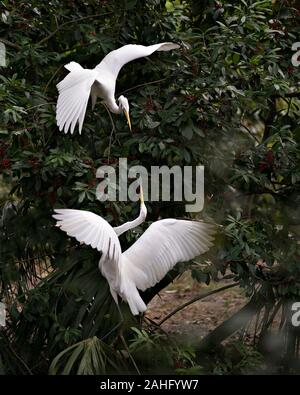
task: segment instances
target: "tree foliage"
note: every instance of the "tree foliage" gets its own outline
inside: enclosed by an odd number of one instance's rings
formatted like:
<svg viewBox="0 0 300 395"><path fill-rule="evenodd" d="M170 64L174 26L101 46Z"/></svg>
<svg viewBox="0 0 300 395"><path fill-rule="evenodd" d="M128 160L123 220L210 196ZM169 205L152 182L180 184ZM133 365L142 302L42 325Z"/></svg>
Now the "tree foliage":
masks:
<svg viewBox="0 0 300 395"><path fill-rule="evenodd" d="M49 3L10 1L3 0L1 8L1 40L6 46L6 67L0 68L0 169L2 174L0 252L0 298L8 304L9 321L0 334L2 362L7 373L46 373L51 361L60 353L76 350L66 368L69 373L78 359L77 372L102 373L106 367L123 366L122 357L117 361L103 357L105 350L99 339L119 320L106 283L97 270L98 254L62 235L55 227L51 217L54 207L89 209L115 225L131 219L137 214L138 205L127 202L99 202L96 198L96 169L104 163L118 167L118 157L127 157L130 165L192 165L203 164L205 168L205 208L201 216L223 225L214 248L206 259L177 267L164 282L143 296L148 300L181 271L190 268L193 277L206 284L231 272L251 297L259 291L273 307L300 297L299 234L300 131L299 68L292 65L292 44L299 39L299 8L294 1L173 1L151 0L146 2L97 0L82 2L53 0ZM107 52L127 43L150 44L164 41L174 41L182 44L182 50L162 53L130 63L121 71L117 86L118 93L125 92L131 104L132 135L126 126L124 118L113 116L113 123L99 102L94 111L88 108L82 135L65 135L57 130L55 119L56 85L65 75L63 65L74 59L84 67L94 67ZM161 217L179 217L184 215L184 203L148 202L150 222ZM138 229L121 238L124 250L138 237L142 229ZM127 313L127 305L122 305L130 334L130 325L140 326ZM91 355L84 351L95 352L97 364L91 365Z"/></svg>

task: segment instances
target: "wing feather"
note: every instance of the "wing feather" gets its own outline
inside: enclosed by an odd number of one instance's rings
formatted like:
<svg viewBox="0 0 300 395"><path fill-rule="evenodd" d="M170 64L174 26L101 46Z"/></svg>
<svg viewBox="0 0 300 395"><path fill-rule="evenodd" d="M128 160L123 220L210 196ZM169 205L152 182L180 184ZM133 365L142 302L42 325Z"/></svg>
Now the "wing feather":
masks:
<svg viewBox="0 0 300 395"><path fill-rule="evenodd" d="M215 226L198 221L167 219L154 222L139 239L127 250L123 254L125 260L122 268L124 275L134 282L137 288L143 291L159 282L176 263L190 260L207 251L212 245Z"/></svg>
<svg viewBox="0 0 300 395"><path fill-rule="evenodd" d="M118 75L121 68L127 63L134 60L139 58L144 57L151 55L154 51L168 51L174 49L180 48L181 47L177 44L169 42L165 42L148 46L129 44L108 53L101 62L101 63L95 67L100 71L104 70L110 72L112 76L116 79Z"/></svg>
<svg viewBox="0 0 300 395"><path fill-rule="evenodd" d="M81 132L83 124L86 111L88 101L89 97L86 97L85 101L83 102L82 103L81 113L80 114L78 119L79 127L79 132L81 135ZM74 127L72 127L71 133L73 133L76 122L75 123Z"/></svg>
<svg viewBox="0 0 300 395"><path fill-rule="evenodd" d="M59 93L56 110L56 120L60 131L64 130L66 134L70 127L71 133L73 133L77 122L79 123L79 132L81 133L82 126L91 89L91 88L97 77L98 72L95 70L85 69L78 67L72 67L70 73L60 82L57 85Z"/></svg>
<svg viewBox="0 0 300 395"><path fill-rule="evenodd" d="M118 266L121 256L121 247L117 236L114 230L108 222L101 217L91 212L87 211L71 209L54 209L55 213L53 216L57 221L57 226L64 231L70 236L74 237L77 241L82 242L95 248L103 254L101 260L113 260Z"/></svg>

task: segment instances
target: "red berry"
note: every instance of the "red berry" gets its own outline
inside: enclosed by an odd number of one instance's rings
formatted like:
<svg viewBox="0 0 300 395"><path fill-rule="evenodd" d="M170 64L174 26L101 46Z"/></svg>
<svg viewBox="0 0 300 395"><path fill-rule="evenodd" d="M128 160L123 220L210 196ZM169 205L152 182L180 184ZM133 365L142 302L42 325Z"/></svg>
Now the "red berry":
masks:
<svg viewBox="0 0 300 395"><path fill-rule="evenodd" d="M145 107L146 111L147 112L151 112L153 109L153 102L150 96L149 98L148 96Z"/></svg>
<svg viewBox="0 0 300 395"><path fill-rule="evenodd" d="M196 101L197 99L197 97L193 95L186 95L186 97L187 101L192 102L192 103Z"/></svg>
<svg viewBox="0 0 300 395"><path fill-rule="evenodd" d="M270 149L266 154L265 158L266 160L270 165L273 164L275 157L274 158L274 154Z"/></svg>
<svg viewBox="0 0 300 395"><path fill-rule="evenodd" d="M9 159L3 159L0 163L0 167L3 169L9 169L11 165L11 163Z"/></svg>
<svg viewBox="0 0 300 395"><path fill-rule="evenodd" d="M259 162L259 172L262 173L267 169L267 165L266 164L261 162L260 164Z"/></svg>

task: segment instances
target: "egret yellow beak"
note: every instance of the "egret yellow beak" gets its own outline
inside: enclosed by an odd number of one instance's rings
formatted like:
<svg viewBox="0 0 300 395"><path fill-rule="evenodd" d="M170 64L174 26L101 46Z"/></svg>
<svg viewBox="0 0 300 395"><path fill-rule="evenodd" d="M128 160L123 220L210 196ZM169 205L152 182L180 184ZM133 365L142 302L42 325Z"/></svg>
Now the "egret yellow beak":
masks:
<svg viewBox="0 0 300 395"><path fill-rule="evenodd" d="M128 111L124 110L124 113L126 117L129 127L129 128L132 133L131 122L130 117Z"/></svg>
<svg viewBox="0 0 300 395"><path fill-rule="evenodd" d="M140 184L140 199L142 205L144 202L144 198L142 184Z"/></svg>

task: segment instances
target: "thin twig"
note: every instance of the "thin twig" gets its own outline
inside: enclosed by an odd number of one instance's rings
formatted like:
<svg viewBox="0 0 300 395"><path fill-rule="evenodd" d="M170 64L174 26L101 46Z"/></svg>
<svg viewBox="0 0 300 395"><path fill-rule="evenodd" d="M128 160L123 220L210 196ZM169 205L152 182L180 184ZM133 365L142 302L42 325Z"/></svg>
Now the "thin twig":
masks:
<svg viewBox="0 0 300 395"><path fill-rule="evenodd" d="M146 316L143 316L143 320L146 324L146 325L154 327L160 331L167 337L170 342L176 344L170 336L168 332L166 331L158 324L153 320ZM148 324L146 321L147 319L149 322Z"/></svg>
<svg viewBox="0 0 300 395"><path fill-rule="evenodd" d="M265 126L264 133L262 138L262 142L263 142L269 138L271 133L271 131L273 124L275 118L277 114L276 107L276 96L272 96L267 100L270 102L270 106L268 114L266 118L267 119L263 119Z"/></svg>
<svg viewBox="0 0 300 395"><path fill-rule="evenodd" d="M54 102L46 102L48 103L44 103L33 106L25 109L25 111L29 111L36 108L43 106L51 105L53 104L57 104Z"/></svg>
<svg viewBox="0 0 300 395"><path fill-rule="evenodd" d="M141 375L141 373L134 359L131 354L127 344L122 333L120 331L119 336L120 337L125 348L132 363L134 367L138 374L139 375Z"/></svg>
<svg viewBox="0 0 300 395"><path fill-rule="evenodd" d="M43 94L44 96L46 92L48 88L48 87L55 77L62 67L65 67L62 65L60 65L54 73L47 83L45 88L43 92Z"/></svg>
<svg viewBox="0 0 300 395"><path fill-rule="evenodd" d="M105 16L112 14L112 12L106 12L108 13L97 14L79 18L66 22L61 25L47 36L40 40L36 45L40 45L47 41L52 37L59 31L61 30L66 26L70 24L78 22L83 20L95 18Z"/></svg>
<svg viewBox="0 0 300 395"><path fill-rule="evenodd" d="M21 50L21 47L18 45L7 40L3 38L0 38L0 42L1 42L6 45L18 50Z"/></svg>
<svg viewBox="0 0 300 395"><path fill-rule="evenodd" d="M251 137L255 139L258 144L260 144L260 142L256 135L246 126L242 124L241 126L249 133Z"/></svg>
<svg viewBox="0 0 300 395"><path fill-rule="evenodd" d="M300 98L300 93L299 91L297 92L292 92L281 94L276 94L270 95L274 98Z"/></svg>
<svg viewBox="0 0 300 395"><path fill-rule="evenodd" d="M108 163L109 165L110 157L112 142L112 137L114 132L116 135L116 129L115 124L112 117L110 112L105 103L104 102L102 103L106 110L109 116L112 126L112 128L109 141L108 154Z"/></svg>
<svg viewBox="0 0 300 395"><path fill-rule="evenodd" d="M31 370L26 363L16 352L13 348L9 342L8 345L8 346L11 351L20 362L25 368L27 371L29 375L33 375L33 374Z"/></svg>
<svg viewBox="0 0 300 395"><path fill-rule="evenodd" d="M158 325L160 325L170 318L178 312L191 304L208 296L212 295L230 288L235 287L239 285L239 282L235 283L232 283L228 285L221 287L212 291L208 291L208 292L202 294L195 297L194 298L178 307L166 316L161 320L159 321Z"/></svg>
<svg viewBox="0 0 300 395"><path fill-rule="evenodd" d="M117 94L118 96L128 92L144 86L155 84L162 82L170 78L170 76L169 76L167 77L166 77L162 79L157 80L148 82L146 83L140 84L133 87L125 90Z"/></svg>
<svg viewBox="0 0 300 395"><path fill-rule="evenodd" d="M266 327L269 328L269 327L273 322L282 304L282 301L279 301L275 306L273 311L267 323L266 322Z"/></svg>

